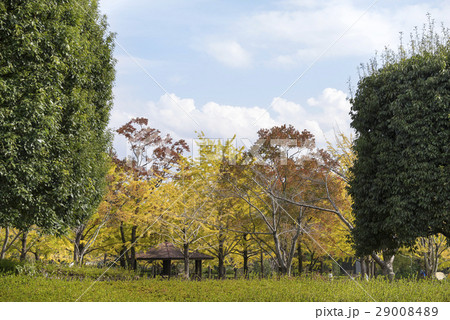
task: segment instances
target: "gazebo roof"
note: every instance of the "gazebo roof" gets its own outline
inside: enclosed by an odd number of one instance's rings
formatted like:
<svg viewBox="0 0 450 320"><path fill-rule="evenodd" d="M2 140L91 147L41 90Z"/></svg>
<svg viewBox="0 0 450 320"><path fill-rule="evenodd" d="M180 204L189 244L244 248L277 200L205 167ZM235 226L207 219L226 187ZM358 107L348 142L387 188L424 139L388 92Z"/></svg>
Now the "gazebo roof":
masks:
<svg viewBox="0 0 450 320"><path fill-rule="evenodd" d="M136 254L136 259L139 260L184 260L184 256L182 250L174 246L174 244L167 242L165 242L151 248L145 253L140 253ZM208 255L197 252L193 251L195 252L190 252L189 260L207 260L214 259L213 257Z"/></svg>

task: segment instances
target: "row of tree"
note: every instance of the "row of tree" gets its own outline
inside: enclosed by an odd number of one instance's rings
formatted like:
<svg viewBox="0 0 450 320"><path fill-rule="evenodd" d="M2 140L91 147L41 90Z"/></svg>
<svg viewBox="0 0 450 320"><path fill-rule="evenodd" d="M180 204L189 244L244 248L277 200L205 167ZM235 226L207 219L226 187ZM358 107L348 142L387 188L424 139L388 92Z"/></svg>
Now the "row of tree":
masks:
<svg viewBox="0 0 450 320"><path fill-rule="evenodd" d="M222 143L200 137L198 158L185 158L181 153L189 149L184 141L174 141L168 136L163 137L159 131L148 126L146 119L137 117L117 130L129 140L133 158L120 160L113 155L110 169L107 176L107 193L95 214L74 228L72 237L74 262L81 263L86 256L94 252L115 256L122 266L132 268L136 266L136 250L165 239L173 242L188 252L192 249L204 249L217 258L220 272L228 258L241 252L244 269L247 269L249 259L262 251L273 258L281 273L289 274L294 256L304 246L322 257L324 246L329 253L349 254L352 250L345 242L346 231L340 227L339 222L331 210L323 211L329 202L349 207L348 198L343 197L345 191L339 177L330 174L330 167L338 165L327 152L315 149L313 136L307 131L299 132L291 126L283 126L259 131L259 141L251 150L257 157L234 147L232 140ZM16 236L5 234L4 245L11 246ZM288 203L278 197L294 199L303 205ZM336 195L336 199L331 200L331 194Z"/></svg>
<svg viewBox="0 0 450 320"><path fill-rule="evenodd" d="M416 30L408 46L401 45L397 53L386 50L380 68L375 59L369 63L352 98L351 124L357 133L355 141L338 134L338 142L327 151L316 149L312 134L286 125L258 131L258 140L247 152L234 146L231 140L219 144L200 135L200 153L192 158L183 155L189 148L184 140L177 141L149 126L145 118L136 118L123 126L116 132L128 139L133 156L128 159L119 159L110 152L111 133L106 129L112 102L112 87L114 79L113 35L107 31L106 19L99 14L97 0L74 0L46 2L31 0L27 1L0 1L0 230L2 238L1 257L5 257L16 244L23 260L32 249L37 259L41 251L55 252L61 239L69 239L73 246L73 259L77 264L96 253L105 253L116 258L123 267L136 267L136 250L167 238L184 248L187 266L189 249L205 249L218 258L219 268L237 252L242 252L244 269L249 258L261 251L270 256L281 273L290 274L294 255L301 259L303 248L336 256L355 253L367 270L365 261L374 260L392 279L394 256L403 248L413 248L421 244L427 246L426 265L435 271L439 256L450 236L450 170L448 161L450 141L450 37L447 28L437 35L432 20L420 35Z"/></svg>
<svg viewBox="0 0 450 320"><path fill-rule="evenodd" d="M329 144L328 151L316 149L313 135L306 131L300 132L291 126L280 126L258 132L259 139L248 152L235 147L233 139L225 142L209 140L202 135L198 138L199 150L196 157L183 157L183 152L190 150L184 140L175 141L169 136L163 136L160 131L149 126L147 119L137 117L116 131L128 139L133 157L121 160L113 154L107 178L107 192L95 214L78 225L63 239L43 235L34 227L23 231L4 229L2 257L7 251L20 253L22 259L31 251L37 260L41 255L48 259L67 258L70 251L74 263L81 264L88 260L101 261L107 256L121 266L136 269L136 252L166 240L172 242L185 251L185 275L189 277L189 253L192 249L204 251L216 257L219 277L224 277L225 265L243 268L243 273L247 274L251 260L270 259L280 274L291 274L294 257L301 274L305 263L304 258L308 254L310 270L319 261L344 259L355 255L348 238L354 227L350 198L346 190L350 172L355 156L351 150L352 140L341 133L337 136L335 144ZM440 256L448 248L441 238L438 246L435 238L429 237L418 240L429 275L437 270ZM388 274L386 261L374 252L368 257L362 257L363 273L369 271L365 266L371 258ZM12 250L15 240L18 251Z"/></svg>

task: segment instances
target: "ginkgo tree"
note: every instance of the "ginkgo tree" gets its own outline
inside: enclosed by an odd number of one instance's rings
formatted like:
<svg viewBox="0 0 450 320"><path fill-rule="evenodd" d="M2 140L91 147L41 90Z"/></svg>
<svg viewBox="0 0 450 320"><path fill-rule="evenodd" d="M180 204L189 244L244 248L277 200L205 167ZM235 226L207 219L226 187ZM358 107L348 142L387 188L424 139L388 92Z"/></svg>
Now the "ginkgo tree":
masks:
<svg viewBox="0 0 450 320"><path fill-rule="evenodd" d="M93 231L92 235L98 236L104 243L96 246L102 252L116 256L121 266L136 269L136 253L142 240L150 240L154 238L150 227L157 222L156 218L160 211L164 210L164 198L157 189L173 176L172 168L176 166L183 151L190 150L184 140L175 141L168 135L163 136L159 130L149 126L147 118L134 118L119 128L116 133L124 136L128 141L132 156L120 160L115 154L111 155L113 164L108 176L108 188L107 193L99 209L99 213L96 227L90 222L91 227L81 226L77 229L82 232L75 232L75 240L84 237L83 233L86 229ZM75 244L75 251L80 249L79 244ZM103 231L98 235L99 227L103 227ZM85 244L81 247L86 248Z"/></svg>
<svg viewBox="0 0 450 320"><path fill-rule="evenodd" d="M100 242L96 246L101 247L100 251L116 257L122 267L126 267L132 269L136 269L136 253L142 245L152 243L151 232L148 226L155 224L158 215L164 206L160 197L161 193L156 186L160 185L159 179L142 179L141 176L121 165L114 164L112 169L108 177L109 186L107 194L100 206L98 214L101 222L105 224L100 233L99 238Z"/></svg>
<svg viewBox="0 0 450 320"><path fill-rule="evenodd" d="M243 254L248 253L247 245L243 243L243 237L247 236L245 231L242 227L244 218L243 207L244 203L230 191L231 187L229 177L232 166L236 163L237 159L242 157L242 150L235 147L235 138L223 141L204 138L204 134L200 134L197 142L200 146L197 164L202 173L202 180L207 186L210 191L208 202L210 215L204 221L205 226L212 235L211 237L206 237L202 239L206 246L206 251L218 259L218 278L225 278L225 261L238 252L239 246L243 245ZM248 261L244 259L244 272L248 272Z"/></svg>
<svg viewBox="0 0 450 320"><path fill-rule="evenodd" d="M196 245L197 249L200 244L200 240L211 236L212 232L205 226L205 221L208 221L211 215L210 200L211 191L208 186L208 177L203 175L197 164L193 163L191 159L184 158L179 161L179 170L173 177L173 181L162 186L165 195L170 195L171 201L159 218L161 226L161 235L183 249L184 263L184 277L189 280L190 274L189 262L191 251Z"/></svg>

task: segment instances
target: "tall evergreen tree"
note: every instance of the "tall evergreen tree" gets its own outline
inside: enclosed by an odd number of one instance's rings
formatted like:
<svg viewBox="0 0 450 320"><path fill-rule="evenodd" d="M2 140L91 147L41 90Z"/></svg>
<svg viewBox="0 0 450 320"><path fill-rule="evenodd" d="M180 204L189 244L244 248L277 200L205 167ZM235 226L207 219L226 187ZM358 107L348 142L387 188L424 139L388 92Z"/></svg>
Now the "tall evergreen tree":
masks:
<svg viewBox="0 0 450 320"><path fill-rule="evenodd" d="M106 129L112 104L112 88L115 75L113 56L113 35L107 31L106 17L99 15L97 0L72 0L42 1L36 0L14 1L0 1L0 225L26 229L33 224L51 231L77 225L92 213L98 205L103 194L104 179L107 169L107 149L110 142L110 135Z"/></svg>
<svg viewBox="0 0 450 320"><path fill-rule="evenodd" d="M450 238L450 170L449 165L450 151L450 39L448 30L444 28L441 34L437 34L434 29L434 23L430 20L429 25L425 27L423 33L416 32L411 35L411 43L407 46L401 45L398 52L385 51L381 68L374 59L365 70L365 75L360 79L356 93L352 100L352 126L357 132L354 148L357 158L352 169L352 177L350 183L350 193L354 202L353 207L355 227L353 233L357 254L363 255L382 250L386 253L392 253L402 245L413 245L416 238L441 233Z"/></svg>

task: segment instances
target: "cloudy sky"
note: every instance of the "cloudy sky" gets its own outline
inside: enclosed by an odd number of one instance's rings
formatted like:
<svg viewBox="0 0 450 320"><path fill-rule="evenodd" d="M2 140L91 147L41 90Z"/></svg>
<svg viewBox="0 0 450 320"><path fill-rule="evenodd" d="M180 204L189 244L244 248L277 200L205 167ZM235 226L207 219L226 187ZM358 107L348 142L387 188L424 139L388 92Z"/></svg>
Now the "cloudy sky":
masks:
<svg viewBox="0 0 450 320"><path fill-rule="evenodd" d="M388 46L394 49L398 46L400 31L406 41L415 26L423 27L429 12L436 23L450 27L450 2L434 0L423 1L409 0L257 0L100 0L101 11L108 16L111 31L117 33L115 56L118 62L114 106L110 123L110 128L117 128L133 117L148 117L151 126L180 138L191 139L197 136L196 131L202 131L210 138L231 138L235 133L239 139L255 140L257 129L290 123L300 130L306 129L315 134L318 145L323 147L325 138L332 139L334 128L350 134L349 82L355 88L358 78L357 67ZM126 153L126 143L116 137L115 146L121 156Z"/></svg>

